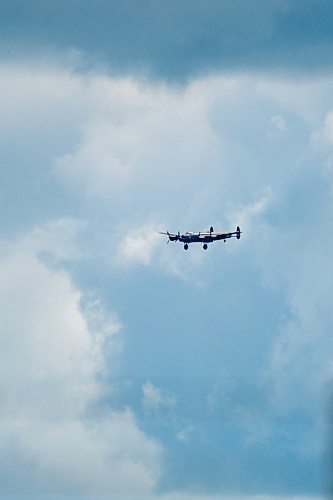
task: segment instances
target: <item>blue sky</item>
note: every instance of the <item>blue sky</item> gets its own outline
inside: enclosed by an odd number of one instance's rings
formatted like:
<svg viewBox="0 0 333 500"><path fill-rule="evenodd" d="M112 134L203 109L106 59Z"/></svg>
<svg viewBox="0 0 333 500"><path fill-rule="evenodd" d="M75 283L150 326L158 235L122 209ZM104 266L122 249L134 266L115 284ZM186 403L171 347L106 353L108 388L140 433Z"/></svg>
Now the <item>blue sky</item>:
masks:
<svg viewBox="0 0 333 500"><path fill-rule="evenodd" d="M329 2L199 2L173 2L37 2L1 2L0 11L2 28L0 73L1 243L1 359L0 492L4 498L185 500L190 499L280 500L320 498L329 490L332 371L332 223L333 107L331 62L333 5ZM206 252L194 245L185 253L181 245L167 242L157 231L202 230L210 228L229 231L241 225L242 239L212 244Z"/></svg>

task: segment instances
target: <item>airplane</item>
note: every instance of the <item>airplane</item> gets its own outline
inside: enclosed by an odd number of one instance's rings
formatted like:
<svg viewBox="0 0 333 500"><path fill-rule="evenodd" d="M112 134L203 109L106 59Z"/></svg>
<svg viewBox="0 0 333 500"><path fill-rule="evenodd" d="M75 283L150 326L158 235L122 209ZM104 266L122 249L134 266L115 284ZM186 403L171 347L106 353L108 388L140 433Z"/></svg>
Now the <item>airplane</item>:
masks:
<svg viewBox="0 0 333 500"><path fill-rule="evenodd" d="M214 232L213 226L211 226L208 232L187 232L183 234L178 233L174 234L168 232L160 232L159 234L167 235L168 239L167 244L170 241L179 241L184 243L184 250L188 250L190 243L196 243L198 242L203 244L203 249L207 250L209 243L220 240L224 240L225 243L227 239L234 237L240 240L241 231L238 225L235 232L224 233Z"/></svg>

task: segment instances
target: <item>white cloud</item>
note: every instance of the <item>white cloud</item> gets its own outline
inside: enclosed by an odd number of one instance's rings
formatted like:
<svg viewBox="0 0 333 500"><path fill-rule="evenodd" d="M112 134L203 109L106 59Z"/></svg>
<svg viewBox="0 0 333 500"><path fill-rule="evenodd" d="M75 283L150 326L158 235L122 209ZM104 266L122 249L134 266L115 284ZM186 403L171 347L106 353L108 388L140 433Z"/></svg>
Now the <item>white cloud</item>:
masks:
<svg viewBox="0 0 333 500"><path fill-rule="evenodd" d="M148 412L157 412L160 410L173 408L176 404L176 397L171 392L156 386L151 382L147 381L142 388L143 395L142 402L144 409Z"/></svg>
<svg viewBox="0 0 333 500"><path fill-rule="evenodd" d="M252 78L246 75L197 79L181 89L123 78L110 78L100 75L83 76L71 73L68 69L26 68L2 65L1 70L3 95L0 124L19 149L25 151L29 147L35 158L31 168L35 168L37 151L44 168L54 168L59 183L73 195L99 206L108 215L121 210L122 223L132 223L126 219L142 212L147 220L152 214L185 230L193 223L205 227L215 222L217 214L224 210L230 201L249 200L253 194L289 173L286 164L277 165L279 155L273 159L265 138L267 122L272 117L280 127L290 113L304 119L304 112L310 105L314 107L311 124L316 122L312 88L308 83L300 82L288 84L267 78ZM329 81L316 82L321 102L328 93ZM274 143L275 150L288 151L289 143ZM30 148L36 136L40 137L43 148ZM288 134L279 134L281 142L291 140ZM292 124L287 128L292 133L296 132ZM16 84L24 81L24 91ZM257 154L259 144L263 151L262 155ZM52 130L43 124L52 122ZM300 104L295 105L296 96Z"/></svg>
<svg viewBox="0 0 333 500"><path fill-rule="evenodd" d="M168 214L172 223L192 229L193 223L202 225L202 213L224 211L224 217L231 225L236 220L244 232L244 244L249 257L261 270L265 285L280 288L286 296L294 320L272 333L273 343L268 371L273 373L275 390L281 405L289 408L301 403L291 395L297 386L303 398L314 396L325 377L329 378L330 370L328 359L318 345L318 335L322 335L330 320L328 316L321 313L322 307L316 307L315 289L326 305L332 288L328 285L324 296L322 286L324 267L318 266L313 273L307 263L313 262L318 254L329 268L329 257L318 247L315 253L309 241L309 229L288 232L287 228L274 228L266 216L269 210L283 207L285 191L292 190L296 168L301 183L308 173L307 158L311 144L311 130L320 129L320 138L327 146L326 162L330 160L331 132L331 118L323 104L328 91L328 81L315 81L312 87L303 82L286 83L263 80L218 77L194 81L181 90L118 80L97 79L89 81L86 98L94 109L81 130L81 139L68 155L57 158L57 176L64 185L89 197L110 197L110 203L131 207L125 218L133 219L133 212L145 211ZM154 226L147 224L127 233L120 241L117 253L119 263L150 265L160 241ZM193 249L189 254L176 256L169 244L168 251L172 257L169 262L164 250L158 262L166 262L165 268L179 276L198 279L193 270L201 266L204 256ZM316 354L310 370L311 378L302 392L302 375L306 370L304 353L313 349ZM282 134L277 134L281 143L264 141L268 119ZM300 122L308 133L295 151L295 134ZM312 96L313 88L320 88L317 112ZM99 101L96 95L102 85L105 99ZM323 369L316 369L319 362ZM238 123L242 115L242 127Z"/></svg>
<svg viewBox="0 0 333 500"><path fill-rule="evenodd" d="M266 212L274 198L270 187L265 187L256 200L246 205L232 210L227 216L231 225L235 220L244 233L246 240L251 239L258 238L259 235L263 228L263 220Z"/></svg>
<svg viewBox="0 0 333 500"><path fill-rule="evenodd" d="M106 346L119 348L120 323L107 316L95 302L86 310L87 318L81 308L81 295L71 282L69 275L65 271L49 269L38 257L38 251L53 248L53 229L63 225L60 221L35 230L24 238L2 246L0 267L1 283L0 291L1 317L0 340L1 344L0 383L1 404L0 435L0 460L3 477L1 487L3 494L12 490L13 472L17 481L17 491L61 493L149 492L155 485L159 472L160 446L139 430L134 415L130 410L97 413L92 409L104 390L97 377L104 369L104 353ZM8 469L11 455L29 464L29 479L24 479L24 468ZM58 241L62 256L64 252L65 243Z"/></svg>
<svg viewBox="0 0 333 500"><path fill-rule="evenodd" d="M133 197L135 202L163 197L165 202L170 202L170 194L180 197L189 177L195 182L200 183L211 172L209 167L221 154L221 143L207 121L207 109L205 101L199 93L207 94L207 89L194 86L183 91L152 85L143 85L122 79L113 81L102 77L90 80L86 97L94 108L81 130L81 137L74 149L56 160L56 174L63 185L68 186L75 192L79 190L87 197L108 197L112 203L122 204L124 195L127 203ZM98 91L103 92L103 99L98 101L95 97Z"/></svg>
<svg viewBox="0 0 333 500"><path fill-rule="evenodd" d="M228 405L230 397L231 392L234 388L234 382L232 377L228 369L223 369L225 370L221 370L218 376L214 382L212 387L207 396L207 401L209 410L212 414L220 405Z"/></svg>
<svg viewBox="0 0 333 500"><path fill-rule="evenodd" d="M115 257L117 261L124 265L141 264L147 267L151 262L154 254L161 242L161 238L158 232L160 228L156 225L152 224L145 224L127 233L120 241L118 248L118 257Z"/></svg>
<svg viewBox="0 0 333 500"><path fill-rule="evenodd" d="M328 388L333 376L331 359L333 350L331 334L332 314L330 303L333 289L332 277L328 271L331 267L331 250L333 243L332 232L328 229L331 225L332 198L329 189L329 183L323 182L323 166L318 155L314 156L311 142L307 153L302 160L302 165L298 167L296 180L280 194L273 197L271 206L275 212L273 216L279 218L285 211L284 200L292 200L295 210L299 202L299 218L292 223L287 219L283 225L266 223L263 227L266 234L257 246L257 262L262 270L265 283L283 292L288 308L272 339L272 347L267 362L266 382L270 386L272 407L283 413L301 410L315 419L321 418L324 401L328 396ZM302 185L302 198L298 200L299 192L299 185ZM292 211L288 206L288 219L293 217Z"/></svg>
<svg viewBox="0 0 333 500"><path fill-rule="evenodd" d="M284 112L290 113L301 118L303 122L314 128L321 122L327 111L327 106L332 104L330 93L331 80L331 76L318 75L311 78L261 78L257 79L256 88L263 98L267 98L270 102L274 102L280 112L273 115L286 117Z"/></svg>
<svg viewBox="0 0 333 500"><path fill-rule="evenodd" d="M154 221L163 220L169 230L200 230L212 224L218 229L239 224L244 232L239 246L226 246L226 254L241 255L245 267L260 269L257 279L279 291L285 301L285 316L275 330L262 333L269 336L264 381L270 390L272 411L288 413L301 408L308 415L318 414L320 403L317 396L332 374L331 309L332 284L329 271L331 267L331 202L321 205L322 192L316 191L313 183L332 162L331 79L308 81L276 81L269 78L244 76L204 78L192 82L182 89L102 76L84 76L61 69L54 71L32 68L1 68L0 89L4 97L1 101L0 128L12 150L25 151L24 171L34 172L37 157L47 176L55 174L60 186L74 198L75 211L90 215L98 227L87 245L94 258L112 259L111 273L115 266L150 265L156 262L161 268L192 283L202 283L198 269L203 269L204 280L213 280L221 267L221 259L217 260L216 246L205 253L199 248L184 252L179 244L165 246ZM98 305L83 311L80 307L81 296L66 272L45 266L49 254L57 261L86 257L86 248L80 236L86 229L85 223L65 218L34 230L14 244L2 241L1 284L3 362L0 371L3 377L3 420L13 424L3 432L17 437L27 458L47 470L46 479L57 469L61 454L67 455L60 438L49 445L49 455L42 444L53 436L61 436L80 452L83 462L75 463L74 455L68 458L72 477L64 481L66 463L56 479L74 490L80 488L73 478L77 475L85 476L84 460L93 473L86 477L85 487L93 489L95 476L104 488L122 488L121 482L106 474L111 466L121 479L120 466L129 467L132 484L149 492L158 474L159 447L140 431L131 412L115 412L93 424L87 425L81 416L100 394L101 387L96 381L96 373L103 369L104 342L110 342L114 351L119 353L119 321L105 317ZM162 389L147 385L145 397L147 408L162 408L168 399ZM103 435L109 434L112 442L117 440L113 430L119 423L119 435L129 433L134 448L123 449L121 443L108 451ZM223 387L217 386L211 396L211 406L216 405ZM284 133L265 134L270 122ZM44 422L38 435L37 422ZM133 450L140 447L143 451L137 455ZM316 167L315 177L309 163ZM253 427L249 414L248 427Z"/></svg>
<svg viewBox="0 0 333 500"><path fill-rule="evenodd" d="M189 425L177 432L176 436L179 441L184 443L188 443L193 435L197 434L197 430L194 425Z"/></svg>
<svg viewBox="0 0 333 500"><path fill-rule="evenodd" d="M332 185L333 157L333 111L329 110L326 115L324 121L318 129L313 132L311 136L310 151L317 162L321 168L324 167L327 178Z"/></svg>
<svg viewBox="0 0 333 500"><path fill-rule="evenodd" d="M278 115L271 117L271 123L275 128L281 132L285 130L286 128L286 123L284 119L281 115Z"/></svg>
<svg viewBox="0 0 333 500"><path fill-rule="evenodd" d="M21 241L21 245L25 245L26 249L36 253L41 253L45 252L49 255L58 260L74 260L81 259L85 256L85 252L81 242L82 236L87 227L86 221L67 217L63 217L58 219L50 221L41 226L34 227Z"/></svg>

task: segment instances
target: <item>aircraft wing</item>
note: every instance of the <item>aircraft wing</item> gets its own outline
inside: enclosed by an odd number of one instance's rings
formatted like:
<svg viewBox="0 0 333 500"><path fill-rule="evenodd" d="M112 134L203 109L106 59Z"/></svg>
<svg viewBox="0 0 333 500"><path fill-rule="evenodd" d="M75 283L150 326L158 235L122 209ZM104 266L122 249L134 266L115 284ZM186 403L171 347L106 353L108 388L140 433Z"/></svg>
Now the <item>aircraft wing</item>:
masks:
<svg viewBox="0 0 333 500"><path fill-rule="evenodd" d="M216 237L219 239L228 239L234 237L238 238L239 239L241 232L239 231L234 231L236 232L222 233L215 233ZM212 236L214 237L213 233Z"/></svg>
<svg viewBox="0 0 333 500"><path fill-rule="evenodd" d="M170 233L168 231L166 232L159 232L159 234L167 235L168 236L170 241L175 241L179 240L180 236L180 233L176 234Z"/></svg>
<svg viewBox="0 0 333 500"><path fill-rule="evenodd" d="M170 241L180 241L187 244L186 245L188 248L188 243L198 242L205 243L204 248L207 247L207 243L219 240L225 240L234 237L240 239L241 232L239 226L237 226L237 230L233 232L223 233L213 232L213 226L209 232L187 232L181 235L179 230L178 233L160 232L160 234L167 235Z"/></svg>

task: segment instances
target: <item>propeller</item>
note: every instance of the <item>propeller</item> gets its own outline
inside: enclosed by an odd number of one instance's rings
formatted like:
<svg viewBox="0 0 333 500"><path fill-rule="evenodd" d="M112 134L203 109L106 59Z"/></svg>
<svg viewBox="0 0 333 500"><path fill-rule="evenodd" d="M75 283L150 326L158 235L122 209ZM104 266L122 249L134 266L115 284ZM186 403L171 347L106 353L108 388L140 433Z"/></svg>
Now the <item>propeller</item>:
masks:
<svg viewBox="0 0 333 500"><path fill-rule="evenodd" d="M168 230L167 232L159 232L159 234L167 235L168 236L168 240L167 243L169 243L169 241L176 241L180 239L180 231L178 231L178 234L170 234Z"/></svg>

